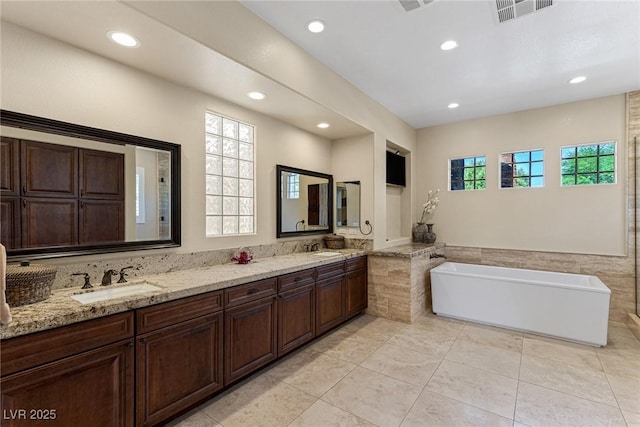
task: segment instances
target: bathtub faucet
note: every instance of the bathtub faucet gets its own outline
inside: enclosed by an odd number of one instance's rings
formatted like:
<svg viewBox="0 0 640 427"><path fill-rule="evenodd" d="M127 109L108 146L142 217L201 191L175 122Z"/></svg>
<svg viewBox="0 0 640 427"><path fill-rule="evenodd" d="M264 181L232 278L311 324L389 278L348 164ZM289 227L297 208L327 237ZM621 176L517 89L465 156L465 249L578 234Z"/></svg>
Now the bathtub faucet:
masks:
<svg viewBox="0 0 640 427"><path fill-rule="evenodd" d="M432 253L430 255L430 259L438 258L442 258L446 259L447 258L444 254Z"/></svg>

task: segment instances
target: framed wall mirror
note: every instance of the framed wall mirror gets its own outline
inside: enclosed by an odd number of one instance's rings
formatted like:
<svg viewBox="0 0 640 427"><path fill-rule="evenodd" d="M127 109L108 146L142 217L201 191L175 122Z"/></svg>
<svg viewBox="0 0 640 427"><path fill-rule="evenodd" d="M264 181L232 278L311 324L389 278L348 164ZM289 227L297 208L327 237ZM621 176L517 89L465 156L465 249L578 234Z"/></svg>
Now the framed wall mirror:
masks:
<svg viewBox="0 0 640 427"><path fill-rule="evenodd" d="M0 110L1 163L0 168L0 198L1 218L0 240L6 248L9 261L170 247L179 246L181 241L180 218L180 146L176 144L3 110Z"/></svg>
<svg viewBox="0 0 640 427"><path fill-rule="evenodd" d="M280 165L276 165L277 198L277 238L311 234L325 234L333 232L333 179L331 175Z"/></svg>
<svg viewBox="0 0 640 427"><path fill-rule="evenodd" d="M336 226L341 227L360 227L360 205L361 201L360 190L360 181L351 181L347 182L336 182Z"/></svg>

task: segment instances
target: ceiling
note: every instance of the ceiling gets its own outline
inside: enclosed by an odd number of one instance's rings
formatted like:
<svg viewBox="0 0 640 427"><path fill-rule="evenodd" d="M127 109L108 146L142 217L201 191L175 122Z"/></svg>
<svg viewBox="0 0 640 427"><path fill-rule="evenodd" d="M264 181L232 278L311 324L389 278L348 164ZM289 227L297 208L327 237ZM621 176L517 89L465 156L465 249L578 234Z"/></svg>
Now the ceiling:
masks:
<svg viewBox="0 0 640 427"><path fill-rule="evenodd" d="M186 36L152 19L123 3L111 1L10 1L2 0L0 14L3 20L160 77L187 87L228 100L238 105L263 113L330 140L369 133L369 130L308 98L224 56ZM105 36L109 30L127 28L144 42L138 49L127 49L113 43ZM264 100L256 101L249 98L246 94L256 89L268 95ZM317 126L321 122L331 123L329 128L320 130ZM212 80L212 69L216 77Z"/></svg>
<svg viewBox="0 0 640 427"><path fill-rule="evenodd" d="M640 89L640 1L584 0L556 0L552 6L507 22L497 23L495 2L488 0L437 0L407 12L397 0L353 1L262 1L241 0L245 6L319 60L410 124L416 128L622 93ZM318 18L326 22L326 30L319 34L310 33L304 24L312 18ZM447 52L440 50L440 43L454 39L460 47ZM567 84L572 77L587 76L585 83ZM456 109L446 108L452 102L461 105Z"/></svg>
<svg viewBox="0 0 640 427"><path fill-rule="evenodd" d="M489 0L436 0L407 13L397 0L253 1L243 0L242 4L322 62L407 122L416 128L626 92L640 89L640 0L557 0L553 6L505 23L497 23L493 2ZM270 115L307 131L332 139L367 133L366 129L335 112L261 74L249 69L122 3L111 1L13 1L1 0L2 19L188 87L229 100L239 105ZM108 41L104 33L114 28L132 28L144 44L138 49L126 50ZM310 18L320 18L327 23L327 30L319 35L306 31L305 24ZM270 95L257 103L245 95L256 88ZM439 49L440 43L450 39L456 39L460 47L446 52ZM567 80L582 74L588 79L579 85L569 85ZM322 121L332 123L329 129L317 129L316 124ZM211 79L211 69L222 70L215 79ZM447 109L452 101L461 104L457 109Z"/></svg>

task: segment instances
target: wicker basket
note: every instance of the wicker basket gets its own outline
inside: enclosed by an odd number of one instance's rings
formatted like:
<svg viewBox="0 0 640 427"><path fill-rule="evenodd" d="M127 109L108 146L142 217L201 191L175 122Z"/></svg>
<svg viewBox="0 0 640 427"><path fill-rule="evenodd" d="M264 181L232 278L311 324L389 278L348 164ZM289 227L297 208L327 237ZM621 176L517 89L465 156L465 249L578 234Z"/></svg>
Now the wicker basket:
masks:
<svg viewBox="0 0 640 427"><path fill-rule="evenodd" d="M336 235L328 235L324 237L324 240L326 248L333 249L343 249L345 244L345 241L344 236Z"/></svg>
<svg viewBox="0 0 640 427"><path fill-rule="evenodd" d="M12 307L35 303L46 299L50 296L50 292L56 275L56 266L40 265L8 265L6 273L6 293L7 303Z"/></svg>

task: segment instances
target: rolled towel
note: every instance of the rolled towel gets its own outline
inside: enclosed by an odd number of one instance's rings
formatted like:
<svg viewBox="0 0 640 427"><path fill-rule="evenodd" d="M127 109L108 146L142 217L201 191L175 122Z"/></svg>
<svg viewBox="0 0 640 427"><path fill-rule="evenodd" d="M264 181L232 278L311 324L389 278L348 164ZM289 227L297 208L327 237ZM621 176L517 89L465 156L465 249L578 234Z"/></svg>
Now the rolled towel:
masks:
<svg viewBox="0 0 640 427"><path fill-rule="evenodd" d="M5 291L6 289L6 250L4 246L0 243L0 323L5 324L9 323L12 319L10 311L9 305L7 304Z"/></svg>

